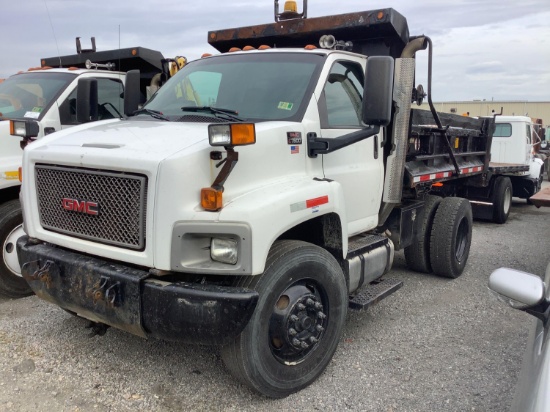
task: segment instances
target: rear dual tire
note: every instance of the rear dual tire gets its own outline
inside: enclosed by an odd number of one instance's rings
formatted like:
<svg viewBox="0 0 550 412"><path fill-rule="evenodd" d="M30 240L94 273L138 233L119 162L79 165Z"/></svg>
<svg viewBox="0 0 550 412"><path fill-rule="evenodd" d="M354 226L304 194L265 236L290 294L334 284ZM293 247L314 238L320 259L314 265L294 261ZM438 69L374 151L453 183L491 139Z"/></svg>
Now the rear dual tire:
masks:
<svg viewBox="0 0 550 412"><path fill-rule="evenodd" d="M425 201L424 209L421 216L421 231L417 240L410 246L405 249L405 256L408 267L413 270L424 273L433 273L439 276L451 278L457 278L462 274L468 258L471 243L473 223L471 206L468 200L462 198L452 197L441 199L435 196L428 196Z"/></svg>

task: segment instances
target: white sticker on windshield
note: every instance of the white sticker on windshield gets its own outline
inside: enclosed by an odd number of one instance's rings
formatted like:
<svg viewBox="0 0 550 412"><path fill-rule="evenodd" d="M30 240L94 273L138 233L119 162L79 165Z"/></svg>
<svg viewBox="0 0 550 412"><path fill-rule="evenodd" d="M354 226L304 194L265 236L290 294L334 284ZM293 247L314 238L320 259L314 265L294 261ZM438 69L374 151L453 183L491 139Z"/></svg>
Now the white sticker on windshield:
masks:
<svg viewBox="0 0 550 412"><path fill-rule="evenodd" d="M25 119L26 118L38 119L40 115L40 112L27 111L24 115Z"/></svg>

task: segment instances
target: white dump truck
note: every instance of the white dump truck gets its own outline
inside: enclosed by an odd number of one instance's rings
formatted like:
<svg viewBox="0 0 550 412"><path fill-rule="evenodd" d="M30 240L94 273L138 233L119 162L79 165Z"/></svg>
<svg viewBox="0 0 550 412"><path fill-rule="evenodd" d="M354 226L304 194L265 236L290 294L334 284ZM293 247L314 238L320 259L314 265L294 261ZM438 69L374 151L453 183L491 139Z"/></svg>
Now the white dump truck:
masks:
<svg viewBox="0 0 550 412"><path fill-rule="evenodd" d="M423 88L414 84L416 52L429 48L430 68L432 51L430 38L409 36L406 18L391 8L315 18L297 12L294 2L288 2L281 14L275 1L275 23L208 32L208 40L221 54L205 56L184 66L136 115L82 126L44 138L28 147L24 152L22 199L26 234L16 244L23 275L38 296L92 322L98 334L112 326L140 336L220 346L224 362L233 375L256 391L270 397L284 397L309 385L324 371L339 344L348 308L364 309L398 290L403 282L389 277L395 250L403 249L410 268L454 279L461 275L467 263L472 235L472 212L469 201L458 194L492 186L493 171L489 167L494 119L465 118L411 109L411 104L424 98ZM428 99L431 103L429 75Z"/></svg>
<svg viewBox="0 0 550 412"><path fill-rule="evenodd" d="M139 70L134 87L139 87L142 103L148 88L160 85L162 81L170 76L170 67L175 59L165 59L160 52L140 47L103 51L96 51L94 38L92 38L92 49L83 50L77 37L77 54L41 59L41 66L11 76L0 84L0 244L2 248L2 258L0 262L0 293L12 297L22 297L32 292L21 276L15 248L16 239L22 234L22 216L19 201L20 176L19 172L24 147L30 142L55 132L73 127L89 120L103 120L123 117L124 111L124 93L125 71ZM84 119L79 119L77 115L80 101L89 97L77 94L79 82L96 80L97 94L96 112L86 114L80 109Z"/></svg>

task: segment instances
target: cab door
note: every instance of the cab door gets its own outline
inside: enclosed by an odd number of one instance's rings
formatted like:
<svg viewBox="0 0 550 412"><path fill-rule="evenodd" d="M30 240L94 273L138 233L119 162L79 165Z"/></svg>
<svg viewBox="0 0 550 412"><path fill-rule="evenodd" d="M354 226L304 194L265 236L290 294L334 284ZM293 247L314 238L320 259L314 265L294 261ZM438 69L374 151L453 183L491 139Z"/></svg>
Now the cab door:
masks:
<svg viewBox="0 0 550 412"><path fill-rule="evenodd" d="M347 219L348 235L352 235L376 227L378 223L378 217L383 187L383 155L381 145L381 135L376 135L331 153L323 155L323 167L325 178L339 182L343 189ZM365 60L343 60L335 59L326 75L324 85L318 99L322 138L332 139L362 129L362 103L364 79L364 68Z"/></svg>

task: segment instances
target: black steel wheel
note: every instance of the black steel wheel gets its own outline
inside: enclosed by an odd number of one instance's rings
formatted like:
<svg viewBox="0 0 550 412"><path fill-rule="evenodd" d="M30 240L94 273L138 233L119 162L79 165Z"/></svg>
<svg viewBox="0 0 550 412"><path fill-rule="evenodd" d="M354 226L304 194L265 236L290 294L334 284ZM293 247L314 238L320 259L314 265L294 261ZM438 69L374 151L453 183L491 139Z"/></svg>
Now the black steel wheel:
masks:
<svg viewBox="0 0 550 412"><path fill-rule="evenodd" d="M21 207L18 200L12 200L5 203L0 206L0 244L2 247L2 259L0 262L0 293L11 298L18 298L31 295L32 291L29 285L22 277L16 250L16 242L18 238L24 234L22 227L23 221Z"/></svg>
<svg viewBox="0 0 550 412"><path fill-rule="evenodd" d="M423 273L430 273L432 270L430 262L430 239L434 216L441 202L441 198L437 196L430 195L426 196L424 206L419 217L421 223L420 232L417 239L409 246L404 249L404 253L407 265L412 270Z"/></svg>
<svg viewBox="0 0 550 412"><path fill-rule="evenodd" d="M222 359L229 370L234 376L260 394L274 398L285 397L311 384L324 370L332 358L341 337L348 306L347 286L341 269L335 258L323 249L305 242L284 240L276 242L273 246L267 260L265 272L261 275L241 278L237 285L250 288L259 292L259 299L255 312L241 335L221 350Z"/></svg>
<svg viewBox="0 0 550 412"><path fill-rule="evenodd" d="M493 222L502 224L506 222L510 212L512 201L513 189L511 181L509 177L500 176L496 178L493 189L492 204L493 202Z"/></svg>
<svg viewBox="0 0 550 412"><path fill-rule="evenodd" d="M455 278L459 277L462 273L466 265L469 253L472 237L472 228L473 226L471 206L468 200L456 197L444 198L435 214L430 241L430 258L431 264L434 274L444 277Z"/></svg>

